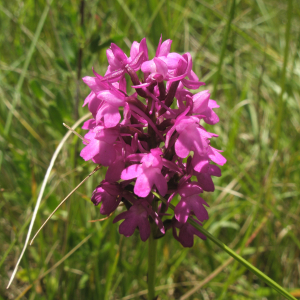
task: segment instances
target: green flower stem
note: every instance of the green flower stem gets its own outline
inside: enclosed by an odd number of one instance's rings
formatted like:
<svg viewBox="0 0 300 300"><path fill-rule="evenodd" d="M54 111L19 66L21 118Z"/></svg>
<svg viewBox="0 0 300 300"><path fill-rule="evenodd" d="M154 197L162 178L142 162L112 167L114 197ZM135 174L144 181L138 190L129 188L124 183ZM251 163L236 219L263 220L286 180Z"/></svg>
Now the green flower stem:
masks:
<svg viewBox="0 0 300 300"><path fill-rule="evenodd" d="M157 241L154 237L155 224L156 223L152 222L151 227L151 234L149 239L148 252L148 281L148 300L154 300L155 298L155 289L156 269L156 257L157 245Z"/></svg>
<svg viewBox="0 0 300 300"><path fill-rule="evenodd" d="M226 245L212 235L206 230L189 217L188 222L198 230L201 232L209 239L219 246L220 248L226 252L236 260L261 279L267 284L287 299L298 300L294 297L284 289L278 284L262 272L256 268L251 264ZM159 199L165 203L168 201L155 192L151 192ZM169 208L170 208L174 211L175 207L171 204L169 204Z"/></svg>

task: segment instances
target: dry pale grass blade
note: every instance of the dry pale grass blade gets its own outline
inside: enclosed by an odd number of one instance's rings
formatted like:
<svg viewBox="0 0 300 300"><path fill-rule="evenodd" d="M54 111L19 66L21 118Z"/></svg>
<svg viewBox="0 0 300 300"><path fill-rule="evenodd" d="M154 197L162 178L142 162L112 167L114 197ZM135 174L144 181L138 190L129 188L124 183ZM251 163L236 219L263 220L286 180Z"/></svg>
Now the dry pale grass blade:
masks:
<svg viewBox="0 0 300 300"><path fill-rule="evenodd" d="M18 111L12 109L14 108L12 106L4 97L3 95L3 101L9 110L12 111L13 114L16 118L27 130L42 146L45 146L45 142L44 141L38 134L30 125L26 120L22 118ZM2 95L2 90L1 93Z"/></svg>
<svg viewBox="0 0 300 300"><path fill-rule="evenodd" d="M33 283L26 287L23 291L15 300L21 299L33 286L36 283L51 272L55 269L62 263L70 256L79 248L86 242L89 240L92 235L92 233L85 238L75 247L69 252L60 260L56 263L49 269L37 278Z"/></svg>
<svg viewBox="0 0 300 300"><path fill-rule="evenodd" d="M175 283L163 285L155 287L155 292L159 291L172 289L178 287L195 285L199 283L199 281L187 281L185 282ZM138 299L136 298L144 295L147 295L148 290L143 290L141 291L124 297L118 300L123 300Z"/></svg>
<svg viewBox="0 0 300 300"><path fill-rule="evenodd" d="M39 229L34 236L31 241L30 244L31 245L38 234L46 224L51 218L54 214L62 205L81 185L88 179L97 171L102 167L99 164L90 174L75 187L60 203L48 217L46 220Z"/></svg>
<svg viewBox="0 0 300 300"><path fill-rule="evenodd" d="M64 122L63 125L71 131L83 141L87 143L89 143L89 141L87 140L74 130L66 124Z"/></svg>
<svg viewBox="0 0 300 300"><path fill-rule="evenodd" d="M93 223L96 222L101 222L106 220L112 216L114 212L111 213L111 214L104 218L99 219L95 220L91 220L87 222Z"/></svg>
<svg viewBox="0 0 300 300"><path fill-rule="evenodd" d="M43 181L41 189L39 193L38 197L32 217L29 227L25 242L23 248L10 279L9 284L8 282L7 289L10 286L15 276L22 258L27 247L36 217L42 198L48 180L53 167L58 155L66 141L72 133L72 131L68 131L59 144L52 157L48 168ZM72 127L73 130L77 128L80 124L91 116L90 112L77 121Z"/></svg>

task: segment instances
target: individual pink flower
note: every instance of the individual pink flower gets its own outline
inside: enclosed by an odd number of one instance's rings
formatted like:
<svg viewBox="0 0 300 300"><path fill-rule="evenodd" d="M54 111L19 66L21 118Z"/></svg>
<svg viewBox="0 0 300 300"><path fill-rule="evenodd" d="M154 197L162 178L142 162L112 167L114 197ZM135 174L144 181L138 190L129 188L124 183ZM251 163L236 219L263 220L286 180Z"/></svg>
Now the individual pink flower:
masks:
<svg viewBox="0 0 300 300"><path fill-rule="evenodd" d="M145 37L140 43L134 42L132 45L130 52L130 57L128 58L127 56L116 44L112 43L110 49L108 49L106 53L108 58L109 66L105 75L102 81L111 82L115 82L122 79L128 68L129 68L135 71L139 70L142 63L146 60L148 60L148 51Z"/></svg>
<svg viewBox="0 0 300 300"><path fill-rule="evenodd" d="M219 122L219 119L217 115L213 110L213 108L219 108L219 104L218 106L215 101L210 99L210 93L206 90L201 92L200 92L192 96L193 105L192 112L193 114L202 115L205 122L211 125L213 125Z"/></svg>
<svg viewBox="0 0 300 300"><path fill-rule="evenodd" d="M114 223L120 220L125 219L119 227L119 232L127 237L132 235L137 227L140 233L141 241L145 241L150 237L151 229L148 217L150 216L157 224L162 233L165 233L163 225L157 214L153 211L149 205L149 202L145 201L146 200L142 200L138 202L131 206L129 210L120 214L114 219Z"/></svg>
<svg viewBox="0 0 300 300"><path fill-rule="evenodd" d="M178 137L175 143L175 149L176 153L179 157L184 158L188 156L191 151L200 155L204 154L208 151L209 143L209 139L218 135L207 132L203 127L199 125L199 119L195 117L190 117L180 116L176 121L174 126L171 128L167 134L166 144L168 145L168 142L175 130L179 133Z"/></svg>
<svg viewBox="0 0 300 300"><path fill-rule="evenodd" d="M101 202L102 204L100 208L100 213L104 215L108 215L115 211L119 204L121 200L122 199L118 196L123 193L118 183L109 183L104 181L94 190L91 199L95 206L99 205Z"/></svg>
<svg viewBox="0 0 300 300"><path fill-rule="evenodd" d="M163 165L162 160L160 156L163 152L158 148L156 149L151 149L149 154L144 156L141 160L141 164L135 164L128 167L121 173L121 179L126 180L137 178L134 188L134 193L140 197L144 197L148 196L154 184L163 197L167 192L167 184L166 180L162 174L161 175L161 170Z"/></svg>
<svg viewBox="0 0 300 300"><path fill-rule="evenodd" d="M185 197L181 197L180 201L175 208L174 213L175 213L175 217L178 221L185 224L188 218L191 213L194 213L198 220L202 222L208 219L208 214L204 206L209 206L201 197L196 194L193 195Z"/></svg>
<svg viewBox="0 0 300 300"><path fill-rule="evenodd" d="M204 240L206 240L206 236L200 232L194 227L188 223L181 223L179 222L175 219L174 218L172 223L173 227L173 234L174 238L180 242L184 247L192 247L194 243L194 235L198 236L199 237ZM196 220L193 221L197 222L201 227L201 223ZM179 229L179 233L178 235L176 229Z"/></svg>
<svg viewBox="0 0 300 300"><path fill-rule="evenodd" d="M115 161L116 157L116 152L113 145L119 134L118 129L114 128L106 128L102 126L96 126L94 129L90 130L88 134L85 135L85 138L89 141L85 147L81 152L80 155L85 161L92 160L96 163L100 164L104 166L108 166Z"/></svg>

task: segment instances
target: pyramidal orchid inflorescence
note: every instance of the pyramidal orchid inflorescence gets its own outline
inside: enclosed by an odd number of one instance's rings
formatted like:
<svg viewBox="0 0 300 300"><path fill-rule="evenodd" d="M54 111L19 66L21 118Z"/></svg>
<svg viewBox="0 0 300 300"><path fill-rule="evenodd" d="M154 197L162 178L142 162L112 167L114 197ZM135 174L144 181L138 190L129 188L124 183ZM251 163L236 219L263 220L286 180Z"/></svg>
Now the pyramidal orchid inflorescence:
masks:
<svg viewBox="0 0 300 300"><path fill-rule="evenodd" d="M206 90L194 94L189 90L197 90L203 84L192 70L192 58L189 52L182 55L170 51L172 41L160 39L154 59L149 60L145 37L140 43L133 41L129 58L115 43L107 50L108 68L104 77L94 71L95 77L84 77L83 81L92 89L85 102L94 118L86 121L82 128L89 131L85 136L84 147L80 155L86 161L91 160L108 168L105 178L93 192L92 200L95 205L101 204L100 214L111 215L123 201L127 210L114 217L114 223L123 220L118 231L125 236L131 236L137 228L142 240L146 242L151 232L150 222L155 223L157 227L157 237L163 236L167 229L171 229L175 238L185 247L192 247L195 234L205 240L205 236L187 222L189 216L200 224L208 218L205 200L198 195L206 191L214 191L214 185L211 176L221 176L220 168L214 164L223 165L226 161L219 151L211 146L210 140L218 135L205 130L203 123L214 125L220 120L213 109L219 107L215 101L210 99L210 93ZM181 199L175 208L173 217L166 213L168 206L177 194ZM167 199L167 203L158 203L158 199L150 191L157 191L161 196ZM128 79L135 92L129 96L126 88ZM197 182L191 179L197 177Z"/></svg>

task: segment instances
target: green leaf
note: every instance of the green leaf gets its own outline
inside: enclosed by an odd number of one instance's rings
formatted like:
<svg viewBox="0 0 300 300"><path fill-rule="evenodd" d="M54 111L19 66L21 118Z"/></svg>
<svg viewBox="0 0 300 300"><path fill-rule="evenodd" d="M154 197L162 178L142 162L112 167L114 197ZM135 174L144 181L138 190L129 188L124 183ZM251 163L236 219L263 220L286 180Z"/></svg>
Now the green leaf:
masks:
<svg viewBox="0 0 300 300"><path fill-rule="evenodd" d="M89 275L88 274L84 274L80 279L79 284L79 289L81 289L85 288L87 282L89 278Z"/></svg>
<svg viewBox="0 0 300 300"><path fill-rule="evenodd" d="M63 120L61 115L59 111L55 106L51 105L50 105L48 109L49 118L51 121L51 125L53 125L53 129L55 129L64 134L66 131L63 125Z"/></svg>
<svg viewBox="0 0 300 300"><path fill-rule="evenodd" d="M29 86L30 84L30 88L34 95L39 99L40 99L44 96L44 92L41 87L41 84L36 80L32 80L31 82L30 80Z"/></svg>
<svg viewBox="0 0 300 300"><path fill-rule="evenodd" d="M56 58L55 61L56 65L63 71L69 72L68 68L65 62L62 58Z"/></svg>
<svg viewBox="0 0 300 300"><path fill-rule="evenodd" d="M89 46L90 50L92 53L96 53L99 49L99 45L101 38L99 34L97 33L95 34L91 37L91 41Z"/></svg>

